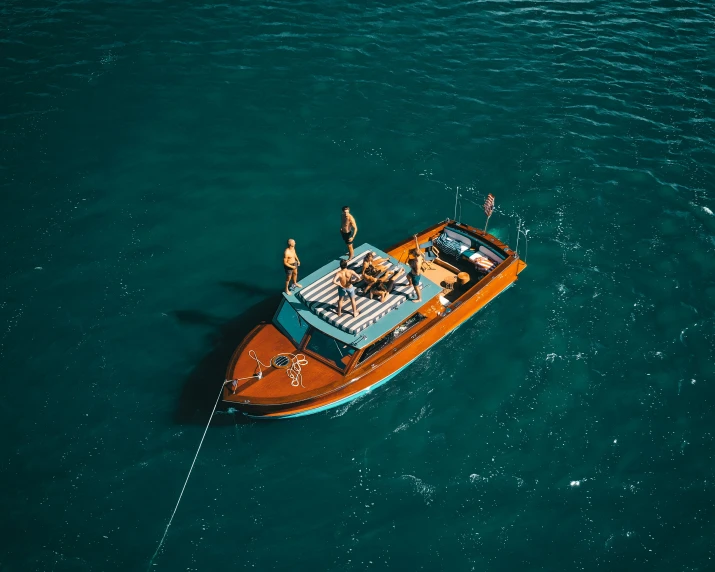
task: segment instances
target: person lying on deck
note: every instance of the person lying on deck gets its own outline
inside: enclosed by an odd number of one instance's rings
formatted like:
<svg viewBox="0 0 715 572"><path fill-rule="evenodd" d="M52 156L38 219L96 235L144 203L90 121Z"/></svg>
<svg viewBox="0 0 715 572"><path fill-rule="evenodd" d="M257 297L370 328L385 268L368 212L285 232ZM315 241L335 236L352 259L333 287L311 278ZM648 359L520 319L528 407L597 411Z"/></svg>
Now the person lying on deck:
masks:
<svg viewBox="0 0 715 572"><path fill-rule="evenodd" d="M393 289L397 279L404 270L400 267L398 270L391 272L380 278L366 288L364 293L371 299L380 298L380 302L383 303Z"/></svg>
<svg viewBox="0 0 715 572"><path fill-rule="evenodd" d="M338 291L337 314L339 318L342 314L342 305L344 297L349 296L351 300L354 318L359 316L356 304L356 297L355 286L351 283L360 279L360 275L348 268L348 262L342 258L340 261L340 269L336 274L333 280L333 284L338 286Z"/></svg>
<svg viewBox="0 0 715 572"><path fill-rule="evenodd" d="M418 303L422 301L421 295L421 291L419 287L423 271L422 266L424 261L424 257L420 248L416 233L414 236L414 247L410 252L411 257L409 261L410 271L407 276L416 293L416 297L412 301Z"/></svg>
<svg viewBox="0 0 715 572"><path fill-rule="evenodd" d="M386 270L389 266L381 259L375 258L374 253L369 251L363 259L361 274L368 287L375 283L375 280L378 275Z"/></svg>

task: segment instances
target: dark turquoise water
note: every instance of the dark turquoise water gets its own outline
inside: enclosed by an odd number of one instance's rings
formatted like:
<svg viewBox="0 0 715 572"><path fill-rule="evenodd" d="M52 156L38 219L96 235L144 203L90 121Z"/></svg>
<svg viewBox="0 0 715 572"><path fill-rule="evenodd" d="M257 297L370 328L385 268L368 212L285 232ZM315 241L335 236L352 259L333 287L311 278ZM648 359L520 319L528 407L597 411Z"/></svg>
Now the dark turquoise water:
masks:
<svg viewBox="0 0 715 572"><path fill-rule="evenodd" d="M713 570L715 555L715 390L715 9L710 1L328 2L274 0L260 3L46 2L8 0L0 8L1 139L0 456L0 571L145 570L168 521L213 405L229 355L244 333L274 309L282 281L283 241L293 236L306 272L341 253L339 206L351 204L363 239L384 247L452 213L458 186L462 221L483 225L482 198L491 191L499 209L489 226L514 246L518 216L529 230L528 268L517 285L386 386L358 402L328 413L291 421L254 423L224 410L216 414L162 551L153 563L156 570Z"/></svg>

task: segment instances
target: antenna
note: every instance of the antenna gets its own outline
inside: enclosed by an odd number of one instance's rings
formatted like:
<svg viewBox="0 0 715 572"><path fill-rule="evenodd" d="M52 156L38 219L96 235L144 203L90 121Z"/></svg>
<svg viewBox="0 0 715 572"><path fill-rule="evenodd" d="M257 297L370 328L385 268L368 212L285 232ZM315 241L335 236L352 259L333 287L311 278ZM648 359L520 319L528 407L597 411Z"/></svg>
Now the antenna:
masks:
<svg viewBox="0 0 715 572"><path fill-rule="evenodd" d="M525 238L525 252L524 263L526 263L528 255L528 237L529 229L526 229L521 218L518 216L517 238L516 251L518 257L519 251L518 253L519 242L520 236L523 234Z"/></svg>
<svg viewBox="0 0 715 572"><path fill-rule="evenodd" d="M457 221L457 208L459 193L459 189L457 186L456 190L455 199L454 213L454 217L453 220Z"/></svg>
<svg viewBox="0 0 715 572"><path fill-rule="evenodd" d="M519 240L521 232L521 219L522 218L518 217L517 235L516 252L518 258L518 252Z"/></svg>

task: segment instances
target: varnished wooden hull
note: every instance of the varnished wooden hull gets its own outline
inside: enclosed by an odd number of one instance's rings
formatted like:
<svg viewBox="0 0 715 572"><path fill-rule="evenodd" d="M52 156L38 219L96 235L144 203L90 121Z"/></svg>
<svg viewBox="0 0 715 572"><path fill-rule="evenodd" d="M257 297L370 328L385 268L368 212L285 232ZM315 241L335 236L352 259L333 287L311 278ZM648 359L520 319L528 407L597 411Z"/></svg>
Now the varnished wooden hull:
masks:
<svg viewBox="0 0 715 572"><path fill-rule="evenodd" d="M341 406L374 390L394 377L430 348L452 332L515 282L519 274L526 266L513 251L492 236L465 225L459 226L493 244L508 255L491 274L472 286L446 309L436 301L420 310L427 318L408 333L412 335L399 338L344 375L338 372L325 371L326 380L322 388L291 397L283 395L270 396L267 388L265 398L261 395L242 400L241 396L232 395L228 389L224 392L224 401L251 417L272 418L287 418L308 415ZM238 377L236 372L246 374L246 365L239 367L241 359L247 352L248 342L253 339L254 346L259 338L268 338L278 349L283 341L279 340L273 332L263 329L273 327L265 324L252 332L236 351L227 372L227 379ZM386 251L399 260L411 245L409 239ZM443 227L445 222L420 232L420 240Z"/></svg>
<svg viewBox="0 0 715 572"><path fill-rule="evenodd" d="M350 393L344 397L336 400L332 400L323 405L311 404L311 407L292 412L286 410L273 412L256 410L255 414L249 410L243 412L247 417L282 419L306 416L336 408L345 405L370 393L374 390L380 387L407 368L427 351L432 347L457 330L462 325L460 324L438 339L431 345L425 348L409 361L382 379L363 389L356 392ZM511 286L510 284L505 290Z"/></svg>

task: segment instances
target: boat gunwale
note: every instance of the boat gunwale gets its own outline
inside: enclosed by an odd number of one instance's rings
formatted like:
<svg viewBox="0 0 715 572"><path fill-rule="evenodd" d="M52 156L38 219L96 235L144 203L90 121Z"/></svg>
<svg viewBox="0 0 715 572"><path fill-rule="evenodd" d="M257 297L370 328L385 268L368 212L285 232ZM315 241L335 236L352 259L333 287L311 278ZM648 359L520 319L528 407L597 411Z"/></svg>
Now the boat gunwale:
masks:
<svg viewBox="0 0 715 572"><path fill-rule="evenodd" d="M247 416L258 419L275 419L288 418L308 415L319 412L332 407L334 402L330 401L321 403L320 400L347 388L352 384L357 382L377 368L377 366L350 380L342 386L311 399L289 403L277 403L269 404L249 402L239 404L247 407L251 413L243 411ZM350 401L380 385L385 381L391 378L417 359L425 352L441 341L442 337L440 337L409 360L404 366L400 366L383 377L335 401L335 406ZM475 315L481 308L466 316L444 334L448 335L457 329L466 321ZM382 366L386 362L397 356L402 355L406 347L402 347L399 351L395 351L378 365ZM495 298L513 285L514 280L499 291L488 301L484 305L488 304ZM299 412L288 413L292 405L305 408ZM419 341L419 337L415 337L410 343ZM314 407L309 405L314 402Z"/></svg>
<svg viewBox="0 0 715 572"><path fill-rule="evenodd" d="M426 321L420 328L409 337L401 342L397 340L395 346L389 345L377 352L374 357L368 360L350 372L351 373L366 370L368 366L372 369L383 365L391 357L390 350L393 350L393 355L399 353L397 349L403 350L406 346L415 341L422 335L442 322L442 320L449 314L445 314L434 319ZM463 304L465 300L476 296L480 290L502 275L518 258L509 256L488 275L478 282L451 303L449 307L453 311ZM496 271L503 263L509 261L507 265L498 272ZM386 336L383 336L374 342L375 343ZM367 346L364 351L371 346Z"/></svg>

